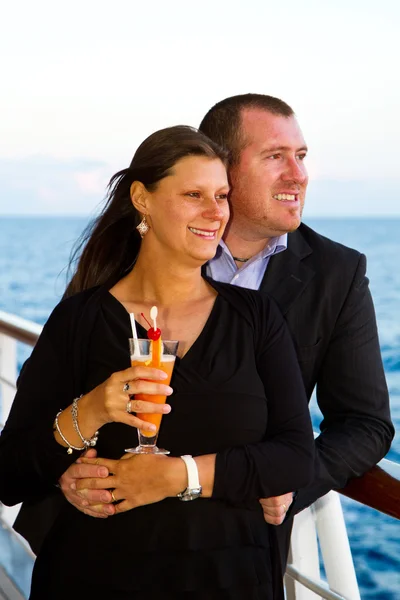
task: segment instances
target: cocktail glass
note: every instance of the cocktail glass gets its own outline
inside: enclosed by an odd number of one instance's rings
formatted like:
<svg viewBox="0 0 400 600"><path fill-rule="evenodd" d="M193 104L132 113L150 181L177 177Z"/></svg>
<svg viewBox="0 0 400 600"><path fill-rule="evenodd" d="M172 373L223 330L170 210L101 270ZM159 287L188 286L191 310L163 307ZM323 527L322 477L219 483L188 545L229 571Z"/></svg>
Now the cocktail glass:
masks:
<svg viewBox="0 0 400 600"><path fill-rule="evenodd" d="M170 340L162 340L162 352L161 356L153 356L151 351L152 347L152 341L148 339L137 339L129 338L131 362L131 366L145 366L157 368L163 371L168 375L167 379L161 381L164 385L169 385L172 375L179 342ZM150 413L137 413L137 417L144 421L154 424L157 427L156 432L138 430L139 445L134 448L129 448L124 451L135 454L169 454L168 450L158 448L156 445L161 422L162 414ZM159 404L164 404L167 396L161 395L135 394L135 399L142 400Z"/></svg>

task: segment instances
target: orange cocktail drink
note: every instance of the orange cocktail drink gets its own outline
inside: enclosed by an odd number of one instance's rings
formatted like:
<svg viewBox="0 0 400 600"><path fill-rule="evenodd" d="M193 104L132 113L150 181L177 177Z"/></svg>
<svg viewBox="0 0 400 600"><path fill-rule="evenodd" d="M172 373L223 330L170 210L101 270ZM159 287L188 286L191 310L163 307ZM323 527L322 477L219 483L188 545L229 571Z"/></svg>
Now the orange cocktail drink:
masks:
<svg viewBox="0 0 400 600"><path fill-rule="evenodd" d="M131 366L146 366L158 368L167 374L168 378L160 382L169 386L171 379L175 361L175 356L171 355L163 355L160 361L154 364L150 356L144 357L136 357L131 360ZM142 420L154 424L157 428L156 433L158 433L161 422L162 414L152 413L137 413L137 416ZM135 399L160 404L164 404L166 401L166 396L159 395L135 394ZM142 430L141 434L146 437L154 437L155 433ZM149 379L148 379L145 381L154 381ZM156 383L160 383L159 379Z"/></svg>
<svg viewBox="0 0 400 600"><path fill-rule="evenodd" d="M178 345L178 341L164 340L134 339L129 339L131 355L131 366L145 366L159 369L163 371L167 374L167 379L155 382L170 385ZM138 430L139 444L136 448L130 448L125 451L135 453L156 453L169 454L169 451L160 449L156 445L162 417L162 413L137 413L137 416L144 421L156 425L156 432L151 432L147 430ZM166 401L166 395L154 395L139 393L135 395L135 399L158 404L164 404ZM155 381L150 379L145 379L148 381Z"/></svg>

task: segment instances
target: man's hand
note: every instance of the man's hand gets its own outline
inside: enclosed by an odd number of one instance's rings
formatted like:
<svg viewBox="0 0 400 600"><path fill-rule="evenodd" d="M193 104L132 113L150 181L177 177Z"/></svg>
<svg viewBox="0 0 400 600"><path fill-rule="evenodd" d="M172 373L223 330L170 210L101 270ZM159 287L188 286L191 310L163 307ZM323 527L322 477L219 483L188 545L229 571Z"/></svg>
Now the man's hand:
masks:
<svg viewBox="0 0 400 600"><path fill-rule="evenodd" d="M112 497L110 492L105 489L93 489L81 491L76 491L77 481L83 478L106 478L109 473L107 467L94 464L83 464L79 458L76 463L72 464L62 476L59 481L60 486L63 493L66 498L74 507L88 515L99 518L105 518L116 513L115 508L112 502ZM82 456L89 458L96 458L97 454L95 449L89 449Z"/></svg>
<svg viewBox="0 0 400 600"><path fill-rule="evenodd" d="M284 520L287 512L289 508L293 501L293 493L288 493L280 496L261 499L259 501L262 507L265 521L269 524L274 525L280 525Z"/></svg>

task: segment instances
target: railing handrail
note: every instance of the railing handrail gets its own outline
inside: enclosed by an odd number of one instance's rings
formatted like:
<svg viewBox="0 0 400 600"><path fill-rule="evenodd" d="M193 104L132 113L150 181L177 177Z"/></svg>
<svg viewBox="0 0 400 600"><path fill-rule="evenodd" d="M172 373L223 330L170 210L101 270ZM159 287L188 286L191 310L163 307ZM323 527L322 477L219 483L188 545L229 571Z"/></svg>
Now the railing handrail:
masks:
<svg viewBox="0 0 400 600"><path fill-rule="evenodd" d="M370 507L397 519L400 519L400 464L387 459L382 459L376 466L371 469L361 477L352 479L344 488L338 491L342 494L360 503Z"/></svg>
<svg viewBox="0 0 400 600"><path fill-rule="evenodd" d="M288 576L302 584L302 585L316 594L321 598L323 598L326 600L346 600L343 596L329 589L329 588L324 582L320 580L318 581L312 577L306 574L301 572L292 564L288 564L286 568L286 576Z"/></svg>
<svg viewBox="0 0 400 600"><path fill-rule="evenodd" d="M384 459L362 476L351 480L342 490L337 490L341 493L367 506L396 518L400 520L400 464ZM34 346L42 330L40 325L4 311L0 311L0 332L29 345Z"/></svg>
<svg viewBox="0 0 400 600"><path fill-rule="evenodd" d="M42 330L42 326L38 324L20 317L0 310L0 333L2 333L16 339L21 342L29 345L34 346Z"/></svg>

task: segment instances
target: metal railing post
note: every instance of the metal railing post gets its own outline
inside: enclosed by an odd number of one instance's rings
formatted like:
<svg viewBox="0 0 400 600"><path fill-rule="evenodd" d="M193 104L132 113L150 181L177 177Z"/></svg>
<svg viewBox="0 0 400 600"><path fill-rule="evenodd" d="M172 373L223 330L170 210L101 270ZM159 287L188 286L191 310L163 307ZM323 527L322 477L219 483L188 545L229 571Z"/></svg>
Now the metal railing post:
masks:
<svg viewBox="0 0 400 600"><path fill-rule="evenodd" d="M9 413L15 394L15 382L17 375L17 354L16 352L17 344L15 339L5 334L0 333L0 405L1 409L0 418L0 423L5 423ZM0 505L0 513L2 518L8 525L12 525L18 512L19 507L7 507Z"/></svg>
<svg viewBox="0 0 400 600"><path fill-rule="evenodd" d="M4 334L0 333L0 388L1 408L0 423L5 423L9 413L15 394L15 383L17 375L17 357L16 348L17 344L15 339Z"/></svg>
<svg viewBox="0 0 400 600"><path fill-rule="evenodd" d="M316 501L311 508L314 515L320 546L329 587L332 591L336 592L349 600L361 600L351 551L342 508L339 496L337 492L332 491Z"/></svg>
<svg viewBox="0 0 400 600"><path fill-rule="evenodd" d="M318 547L316 531L313 513L308 508L295 515L291 539L289 558L288 562L294 566L304 574L316 580L320 580L320 573ZM290 577L285 576L285 580L286 596L287 600L316 600L315 593Z"/></svg>

